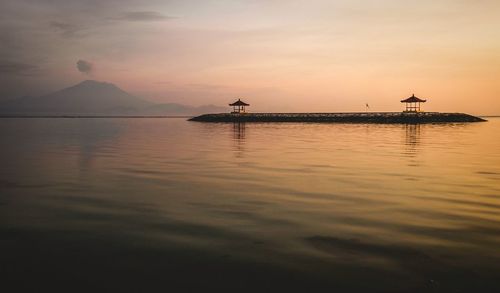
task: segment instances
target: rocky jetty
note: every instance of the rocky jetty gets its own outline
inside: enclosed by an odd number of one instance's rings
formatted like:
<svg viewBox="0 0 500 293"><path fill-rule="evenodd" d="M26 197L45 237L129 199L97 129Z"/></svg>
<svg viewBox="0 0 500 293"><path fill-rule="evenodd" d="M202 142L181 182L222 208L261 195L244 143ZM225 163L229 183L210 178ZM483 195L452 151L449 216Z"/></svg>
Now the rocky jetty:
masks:
<svg viewBox="0 0 500 293"><path fill-rule="evenodd" d="M202 115L191 118L190 121L209 122L301 122L324 123L396 123L409 124L432 123L482 122L485 119L462 113L417 112L363 112L359 113L231 113L209 114Z"/></svg>

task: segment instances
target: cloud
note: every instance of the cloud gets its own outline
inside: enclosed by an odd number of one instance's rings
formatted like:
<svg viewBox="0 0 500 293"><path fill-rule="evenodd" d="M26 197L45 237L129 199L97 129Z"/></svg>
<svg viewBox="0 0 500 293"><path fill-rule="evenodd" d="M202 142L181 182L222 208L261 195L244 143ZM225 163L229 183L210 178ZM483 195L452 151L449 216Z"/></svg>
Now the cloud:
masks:
<svg viewBox="0 0 500 293"><path fill-rule="evenodd" d="M216 90L220 90L228 87L226 86L214 84L195 83L188 83L190 84L186 84L186 87L193 90L210 91Z"/></svg>
<svg viewBox="0 0 500 293"><path fill-rule="evenodd" d="M93 68L92 62L91 64L90 62L83 60L78 60L76 64L77 64L77 67L78 71L86 74L90 74L92 72Z"/></svg>
<svg viewBox="0 0 500 293"><path fill-rule="evenodd" d="M36 74L39 68L35 65L29 64L13 61L4 60L0 60L0 74L18 75L22 75L27 76Z"/></svg>
<svg viewBox="0 0 500 293"><path fill-rule="evenodd" d="M113 18L115 20L128 21L141 22L162 21L173 19L175 17L167 16L166 16L158 12L152 11L133 11L135 12L131 12L125 13L117 17Z"/></svg>
<svg viewBox="0 0 500 293"><path fill-rule="evenodd" d="M63 37L72 37L82 30L80 26L73 24L65 22L59 21L51 21L49 24L53 29L59 32L60 32Z"/></svg>

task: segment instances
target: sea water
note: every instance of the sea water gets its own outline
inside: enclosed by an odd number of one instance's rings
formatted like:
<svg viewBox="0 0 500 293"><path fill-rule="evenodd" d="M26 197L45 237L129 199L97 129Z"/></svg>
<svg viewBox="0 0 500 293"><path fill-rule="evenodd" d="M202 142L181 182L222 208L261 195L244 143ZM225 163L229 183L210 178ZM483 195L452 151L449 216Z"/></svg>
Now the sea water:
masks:
<svg viewBox="0 0 500 293"><path fill-rule="evenodd" d="M183 118L168 119L142 118L2 118L0 122L0 270L2 282L21 290L45 289L93 292L105 291L132 292L205 290L268 292L284 291L373 292L500 292L500 118L491 118L484 123L405 125L285 123L251 123L243 124L190 122Z"/></svg>

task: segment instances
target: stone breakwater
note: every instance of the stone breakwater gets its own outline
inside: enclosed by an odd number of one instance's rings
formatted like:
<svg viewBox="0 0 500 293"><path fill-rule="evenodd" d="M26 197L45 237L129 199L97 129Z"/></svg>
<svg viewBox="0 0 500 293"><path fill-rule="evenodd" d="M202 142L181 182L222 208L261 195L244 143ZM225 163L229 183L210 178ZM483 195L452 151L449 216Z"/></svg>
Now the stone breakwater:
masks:
<svg viewBox="0 0 500 293"><path fill-rule="evenodd" d="M449 113L427 112L410 113L404 112L362 112L360 113L245 113L239 114L231 113L207 114L194 117L189 119L190 121L209 122L301 122L324 123L400 123L407 124L430 123L471 122L476 122L487 121L485 119L462 113Z"/></svg>

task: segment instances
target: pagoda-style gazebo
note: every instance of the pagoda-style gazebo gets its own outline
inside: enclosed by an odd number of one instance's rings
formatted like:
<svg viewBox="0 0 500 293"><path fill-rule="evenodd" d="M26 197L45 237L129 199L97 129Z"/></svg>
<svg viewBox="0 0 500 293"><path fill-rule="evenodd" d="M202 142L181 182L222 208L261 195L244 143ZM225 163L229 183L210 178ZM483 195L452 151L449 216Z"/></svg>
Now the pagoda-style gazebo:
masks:
<svg viewBox="0 0 500 293"><path fill-rule="evenodd" d="M427 101L426 100L418 98L413 94L412 96L406 99L402 100L401 99L401 103L406 103L406 108L404 112L420 112L421 110L421 103L425 103Z"/></svg>
<svg viewBox="0 0 500 293"><path fill-rule="evenodd" d="M233 107L233 112L231 113L245 113L245 106L249 106L250 105L244 102L240 100L242 99L239 99L235 102L228 105Z"/></svg>

